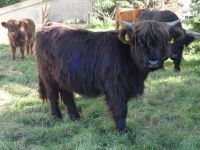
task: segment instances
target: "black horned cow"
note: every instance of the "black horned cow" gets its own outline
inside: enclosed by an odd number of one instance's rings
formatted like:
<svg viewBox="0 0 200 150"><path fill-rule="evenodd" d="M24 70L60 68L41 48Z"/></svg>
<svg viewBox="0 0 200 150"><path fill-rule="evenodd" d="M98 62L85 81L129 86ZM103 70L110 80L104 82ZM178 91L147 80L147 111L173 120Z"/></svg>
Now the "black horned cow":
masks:
<svg viewBox="0 0 200 150"><path fill-rule="evenodd" d="M171 26L180 21L168 23L161 23L153 21L131 23L124 22L122 21L125 27L125 29L117 31L95 32L80 29L74 30L69 30L68 28L54 27L49 26L44 27L37 33L36 42L37 51L36 51L39 76L39 93L41 98L50 101L50 106L51 114L56 117L61 118L63 117L59 108L59 96L66 106L71 119L79 119L80 117L74 99L73 92L88 96L97 96L101 94L105 95L105 99L116 125L116 129L121 133L126 132L127 130L126 122L127 108L127 103L129 99L143 93L144 87L144 82L149 72L161 68L166 57L168 57L168 42L171 38ZM177 35L182 36L182 32L177 29ZM130 40L126 41L125 35L128 35Z"/></svg>
<svg viewBox="0 0 200 150"><path fill-rule="evenodd" d="M174 70L176 71L180 71L180 67L182 56L183 51L184 47L189 45L189 44L195 40L195 35L199 36L200 34L200 33L191 31L184 30L181 23L176 24L171 30L171 34L175 35L174 36L173 42L170 49L170 58L173 60L174 64ZM162 22L169 22L174 21L179 19L177 15L174 13L168 10L160 11L151 11L147 10L143 12L142 12L138 19L139 21L143 21L152 20ZM185 35L181 38L180 38L176 36L176 32L173 31L178 29L176 28L179 28L183 30L184 34Z"/></svg>
<svg viewBox="0 0 200 150"><path fill-rule="evenodd" d="M12 52L12 60L15 60L16 58L16 48L18 47L20 48L21 56L22 61L24 58L24 51L27 50L27 54L29 54L29 52L32 56L34 50L35 38L35 25L34 21L28 18L25 19L19 20L13 19L9 20L6 22L2 22L1 25L7 29L8 29L8 36L9 42Z"/></svg>

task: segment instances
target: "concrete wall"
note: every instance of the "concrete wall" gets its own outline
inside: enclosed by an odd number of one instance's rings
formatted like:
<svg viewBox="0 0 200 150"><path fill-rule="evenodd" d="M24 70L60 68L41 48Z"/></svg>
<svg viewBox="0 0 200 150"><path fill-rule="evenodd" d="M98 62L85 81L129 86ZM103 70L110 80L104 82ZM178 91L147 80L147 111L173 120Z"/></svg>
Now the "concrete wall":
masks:
<svg viewBox="0 0 200 150"><path fill-rule="evenodd" d="M79 19L84 21L87 22L87 13L92 11L92 7L90 1L91 0L50 0L49 3L50 8L51 12L51 14L49 18L50 21L60 21L66 19Z"/></svg>
<svg viewBox="0 0 200 150"><path fill-rule="evenodd" d="M91 0L27 0L27 1L16 4L11 6L5 7L0 9L0 21L6 21L12 18L20 19L23 18L30 18L34 20L36 24L41 24L42 22L42 8L44 8L47 2L50 12L49 21L61 21L65 19L79 19L85 21L87 21L87 13L92 11L92 7L90 1Z"/></svg>
<svg viewBox="0 0 200 150"><path fill-rule="evenodd" d="M41 14L42 0L28 0L28 1L20 3L6 7L0 9L0 21L7 21L7 20L15 18L16 19L29 18L33 19L37 24L41 23Z"/></svg>

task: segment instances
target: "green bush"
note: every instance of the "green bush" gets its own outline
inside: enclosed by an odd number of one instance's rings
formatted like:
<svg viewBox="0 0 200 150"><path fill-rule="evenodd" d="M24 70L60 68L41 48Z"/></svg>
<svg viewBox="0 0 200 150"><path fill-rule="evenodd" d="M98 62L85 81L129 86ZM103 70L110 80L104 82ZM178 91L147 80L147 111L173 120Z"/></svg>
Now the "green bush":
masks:
<svg viewBox="0 0 200 150"><path fill-rule="evenodd" d="M187 22L191 27L192 30L200 31L200 4L199 0L192 0L192 2L190 6L191 12L191 19Z"/></svg>
<svg viewBox="0 0 200 150"><path fill-rule="evenodd" d="M186 20L186 24L188 25L189 29L195 31L199 32L200 30L200 4L199 0L192 0L192 2L190 6L191 11L191 15L189 20ZM192 43L188 46L186 51L188 52L188 51L192 53L196 53L200 52L200 39L197 37L195 38L198 38L195 42Z"/></svg>
<svg viewBox="0 0 200 150"><path fill-rule="evenodd" d="M91 0L93 8L94 8L94 11L97 11L98 10L102 12L102 13L106 13L110 14L114 11L115 5L115 1L113 0Z"/></svg>
<svg viewBox="0 0 200 150"><path fill-rule="evenodd" d="M0 8L4 7L15 4L26 0L0 0Z"/></svg>
<svg viewBox="0 0 200 150"><path fill-rule="evenodd" d="M87 28L92 29L104 29L113 28L115 23L113 20L109 20L108 22L108 20L102 21L99 19L93 19L89 25L88 24Z"/></svg>
<svg viewBox="0 0 200 150"><path fill-rule="evenodd" d="M192 43L186 48L186 52L195 53L199 53L200 51L200 41L197 41Z"/></svg>
<svg viewBox="0 0 200 150"><path fill-rule="evenodd" d="M133 8L133 5L126 1L119 1L118 4L119 6L117 7L124 8Z"/></svg>
<svg viewBox="0 0 200 150"><path fill-rule="evenodd" d="M194 17L190 22L191 26L193 30L200 31L200 18L196 17Z"/></svg>

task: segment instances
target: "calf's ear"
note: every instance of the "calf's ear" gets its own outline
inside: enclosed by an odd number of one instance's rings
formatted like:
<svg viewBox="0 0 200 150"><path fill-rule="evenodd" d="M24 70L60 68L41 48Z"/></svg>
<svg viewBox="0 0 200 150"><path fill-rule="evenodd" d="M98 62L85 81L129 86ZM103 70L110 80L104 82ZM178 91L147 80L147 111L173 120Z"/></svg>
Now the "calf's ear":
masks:
<svg viewBox="0 0 200 150"><path fill-rule="evenodd" d="M131 29L124 29L120 31L119 32L118 36L119 40L121 40L124 44L128 44L131 45L131 43L130 38L131 40L130 36L130 32L132 31L128 31Z"/></svg>
<svg viewBox="0 0 200 150"><path fill-rule="evenodd" d="M5 22L1 22L1 25L5 28L7 28L7 23Z"/></svg>
<svg viewBox="0 0 200 150"><path fill-rule="evenodd" d="M183 29L176 27L172 27L169 29L170 37L171 39L178 40L184 38L184 34L185 34Z"/></svg>

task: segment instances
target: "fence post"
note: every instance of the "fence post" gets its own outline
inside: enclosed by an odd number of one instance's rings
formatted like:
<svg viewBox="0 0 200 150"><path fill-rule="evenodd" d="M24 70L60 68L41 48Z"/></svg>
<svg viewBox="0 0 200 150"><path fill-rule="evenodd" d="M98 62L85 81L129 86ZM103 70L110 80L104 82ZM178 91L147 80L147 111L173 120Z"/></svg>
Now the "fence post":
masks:
<svg viewBox="0 0 200 150"><path fill-rule="evenodd" d="M87 24L89 25L91 22L91 14L92 13L88 12L87 17Z"/></svg>

